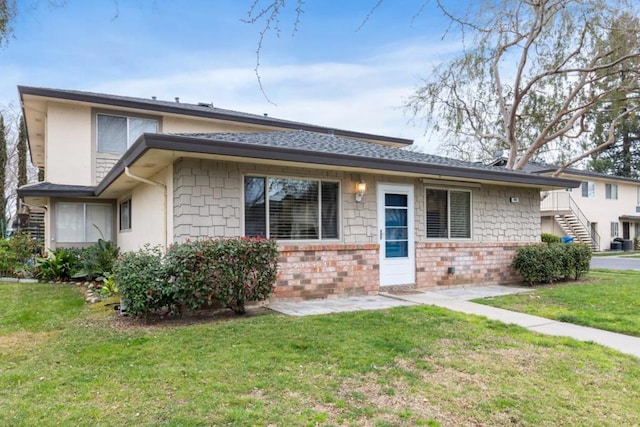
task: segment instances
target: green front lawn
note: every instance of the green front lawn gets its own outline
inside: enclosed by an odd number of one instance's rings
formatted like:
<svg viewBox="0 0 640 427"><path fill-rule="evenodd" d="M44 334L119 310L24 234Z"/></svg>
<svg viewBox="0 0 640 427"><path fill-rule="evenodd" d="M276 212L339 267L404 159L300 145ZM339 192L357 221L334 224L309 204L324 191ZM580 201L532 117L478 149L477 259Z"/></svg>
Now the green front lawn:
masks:
<svg viewBox="0 0 640 427"><path fill-rule="evenodd" d="M413 426L506 425L544 426L567 425L615 426L640 424L640 360L593 344L530 333L522 328L426 306L298 318L269 314L233 318L220 321L174 322L146 326L115 318L112 310L83 306L80 289L62 285L0 284L0 303L4 308L0 323L0 424L13 426L54 425L92 426L329 425Z"/></svg>
<svg viewBox="0 0 640 427"><path fill-rule="evenodd" d="M481 299L474 301L484 304L552 319L640 337L640 272L628 271L597 270L587 275L587 280L579 283L560 283L550 286L539 288L533 292L492 298Z"/></svg>

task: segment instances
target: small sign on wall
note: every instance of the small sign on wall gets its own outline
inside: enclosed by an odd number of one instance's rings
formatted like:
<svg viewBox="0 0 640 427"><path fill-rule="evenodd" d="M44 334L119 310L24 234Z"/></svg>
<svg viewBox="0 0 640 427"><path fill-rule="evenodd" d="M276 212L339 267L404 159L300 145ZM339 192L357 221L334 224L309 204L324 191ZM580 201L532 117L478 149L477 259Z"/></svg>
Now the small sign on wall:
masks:
<svg viewBox="0 0 640 427"><path fill-rule="evenodd" d="M510 203L515 204L519 203L519 197L510 197Z"/></svg>

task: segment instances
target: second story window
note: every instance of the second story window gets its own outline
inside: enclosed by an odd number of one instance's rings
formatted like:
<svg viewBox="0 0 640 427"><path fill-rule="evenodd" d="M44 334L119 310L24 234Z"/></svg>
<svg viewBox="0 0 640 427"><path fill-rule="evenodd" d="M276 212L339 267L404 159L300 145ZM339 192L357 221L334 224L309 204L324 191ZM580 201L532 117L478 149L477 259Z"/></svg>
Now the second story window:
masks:
<svg viewBox="0 0 640 427"><path fill-rule="evenodd" d="M106 153L122 154L134 143L139 136L146 132L153 133L158 133L158 121L154 119L121 116L102 114L97 114L96 127L97 125L97 152Z"/></svg>
<svg viewBox="0 0 640 427"><path fill-rule="evenodd" d="M618 188L617 184L606 184L605 187L606 199L610 199L614 200L618 199Z"/></svg>
<svg viewBox="0 0 640 427"><path fill-rule="evenodd" d="M594 182L590 182L584 181L586 182L582 182L581 187L582 197L587 198L595 198L595 184Z"/></svg>

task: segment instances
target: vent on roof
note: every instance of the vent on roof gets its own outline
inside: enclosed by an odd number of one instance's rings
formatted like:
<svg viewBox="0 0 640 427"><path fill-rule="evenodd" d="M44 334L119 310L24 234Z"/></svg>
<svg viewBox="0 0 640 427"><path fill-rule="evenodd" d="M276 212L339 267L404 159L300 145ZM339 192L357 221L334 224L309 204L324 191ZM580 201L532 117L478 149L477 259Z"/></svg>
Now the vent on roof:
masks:
<svg viewBox="0 0 640 427"><path fill-rule="evenodd" d="M334 133L334 129L333 131L332 129L328 131L328 134L331 136L335 136Z"/></svg>
<svg viewBox="0 0 640 427"><path fill-rule="evenodd" d="M199 101L198 106L203 107L213 108L213 103L210 103L200 102Z"/></svg>
<svg viewBox="0 0 640 427"><path fill-rule="evenodd" d="M265 117L268 117L268 113L263 113L264 118Z"/></svg>
<svg viewBox="0 0 640 427"><path fill-rule="evenodd" d="M179 97L175 97L175 102L178 103L180 102L180 98Z"/></svg>
<svg viewBox="0 0 640 427"><path fill-rule="evenodd" d="M156 101L157 99L157 97L155 96L150 97L152 98L152 100Z"/></svg>

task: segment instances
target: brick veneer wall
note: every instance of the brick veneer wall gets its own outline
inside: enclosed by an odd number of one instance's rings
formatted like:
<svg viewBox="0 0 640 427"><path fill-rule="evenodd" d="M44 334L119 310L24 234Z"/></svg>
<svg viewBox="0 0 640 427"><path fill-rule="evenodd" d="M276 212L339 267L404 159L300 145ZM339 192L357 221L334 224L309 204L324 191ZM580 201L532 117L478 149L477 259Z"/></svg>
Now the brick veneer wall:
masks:
<svg viewBox="0 0 640 427"><path fill-rule="evenodd" d="M522 278L510 267L514 255L517 248L528 243L508 242L458 242L454 243L416 243L416 289L429 289L470 285L484 285L518 283ZM448 267L455 267L455 274L448 274Z"/></svg>
<svg viewBox="0 0 640 427"><path fill-rule="evenodd" d="M346 245L340 244L326 245L293 245L280 247L279 272L274 292L272 298L277 299L300 300L310 299L331 298L360 295L376 295L379 290L379 248L378 244Z"/></svg>

